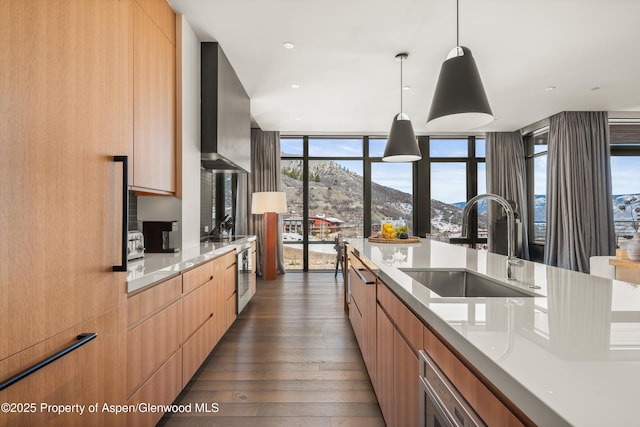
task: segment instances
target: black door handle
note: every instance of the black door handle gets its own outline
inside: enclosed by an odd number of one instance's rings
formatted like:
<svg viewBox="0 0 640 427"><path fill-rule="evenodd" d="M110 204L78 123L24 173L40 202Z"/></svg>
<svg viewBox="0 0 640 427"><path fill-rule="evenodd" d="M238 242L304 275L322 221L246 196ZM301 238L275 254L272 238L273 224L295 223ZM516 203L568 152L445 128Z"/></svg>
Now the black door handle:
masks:
<svg viewBox="0 0 640 427"><path fill-rule="evenodd" d="M127 272L127 267L128 221L128 156L113 156L113 162L121 162L123 167L122 176L122 221L121 228L122 226L121 237L121 265L115 265L112 267L114 272Z"/></svg>

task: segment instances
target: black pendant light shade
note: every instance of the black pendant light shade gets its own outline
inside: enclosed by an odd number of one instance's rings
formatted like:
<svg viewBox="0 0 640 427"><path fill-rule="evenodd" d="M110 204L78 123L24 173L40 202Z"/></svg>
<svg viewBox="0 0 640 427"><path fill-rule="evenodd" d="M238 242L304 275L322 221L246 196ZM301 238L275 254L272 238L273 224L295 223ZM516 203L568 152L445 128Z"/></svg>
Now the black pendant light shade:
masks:
<svg viewBox="0 0 640 427"><path fill-rule="evenodd" d="M457 46L442 65L427 121L430 128L436 128L444 130L463 130L476 128L487 124L493 120L493 115L474 59L469 48L462 46Z"/></svg>
<svg viewBox="0 0 640 427"><path fill-rule="evenodd" d="M400 77L400 113L394 116L382 160L386 162L408 162L420 160L421 156L411 121L408 115L402 112L402 93L403 89L402 80L402 62L408 57L408 53L398 53L395 58L401 62Z"/></svg>
<svg viewBox="0 0 640 427"><path fill-rule="evenodd" d="M401 113L394 116L389 135L382 160L386 162L407 162L416 161L421 159L421 154L416 139L412 124L409 118L406 114Z"/></svg>

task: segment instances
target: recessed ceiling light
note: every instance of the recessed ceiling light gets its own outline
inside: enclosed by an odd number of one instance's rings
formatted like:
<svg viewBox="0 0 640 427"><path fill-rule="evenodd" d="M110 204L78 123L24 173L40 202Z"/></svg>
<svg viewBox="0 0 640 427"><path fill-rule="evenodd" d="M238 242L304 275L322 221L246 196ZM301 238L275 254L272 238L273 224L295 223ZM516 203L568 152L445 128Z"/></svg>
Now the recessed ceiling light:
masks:
<svg viewBox="0 0 640 427"><path fill-rule="evenodd" d="M284 48L287 49L293 49L295 47L294 43L290 42L284 42L283 45Z"/></svg>
<svg viewBox="0 0 640 427"><path fill-rule="evenodd" d="M557 88L554 86L549 86L544 89L546 91L551 91Z"/></svg>
<svg viewBox="0 0 640 427"><path fill-rule="evenodd" d="M300 85L296 83L294 84L292 84L291 87L295 89L301 88L300 87Z"/></svg>
<svg viewBox="0 0 640 427"><path fill-rule="evenodd" d="M403 90L405 90L406 91L411 89L411 86L405 85L407 86L403 86L402 89Z"/></svg>
<svg viewBox="0 0 640 427"><path fill-rule="evenodd" d="M300 117L296 117L295 119L296 121L300 121L303 119Z"/></svg>

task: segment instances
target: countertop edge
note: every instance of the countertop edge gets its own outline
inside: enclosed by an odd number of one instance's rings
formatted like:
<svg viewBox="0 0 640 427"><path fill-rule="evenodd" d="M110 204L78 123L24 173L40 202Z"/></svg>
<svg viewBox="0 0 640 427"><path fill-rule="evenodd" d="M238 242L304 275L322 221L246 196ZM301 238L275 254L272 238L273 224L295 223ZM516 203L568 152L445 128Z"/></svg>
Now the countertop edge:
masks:
<svg viewBox="0 0 640 427"><path fill-rule="evenodd" d="M146 272L142 277L137 278L127 281L127 295L128 297L155 286L179 275L189 270L235 250L238 245L254 241L258 238L254 235L249 235L245 237L228 243L221 247L211 249L210 251L202 252L202 245L199 251L200 253L192 257L176 259L175 262L158 269ZM197 248L193 248L190 252L194 252Z"/></svg>

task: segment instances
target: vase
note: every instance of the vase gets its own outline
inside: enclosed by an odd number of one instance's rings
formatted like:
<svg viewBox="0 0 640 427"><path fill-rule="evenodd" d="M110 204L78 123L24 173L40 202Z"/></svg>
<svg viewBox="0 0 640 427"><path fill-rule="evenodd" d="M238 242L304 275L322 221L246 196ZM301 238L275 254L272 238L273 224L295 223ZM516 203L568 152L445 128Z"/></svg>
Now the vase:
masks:
<svg viewBox="0 0 640 427"><path fill-rule="evenodd" d="M640 261L640 232L635 232L633 238L629 242L627 246L627 254L629 259L633 261Z"/></svg>

